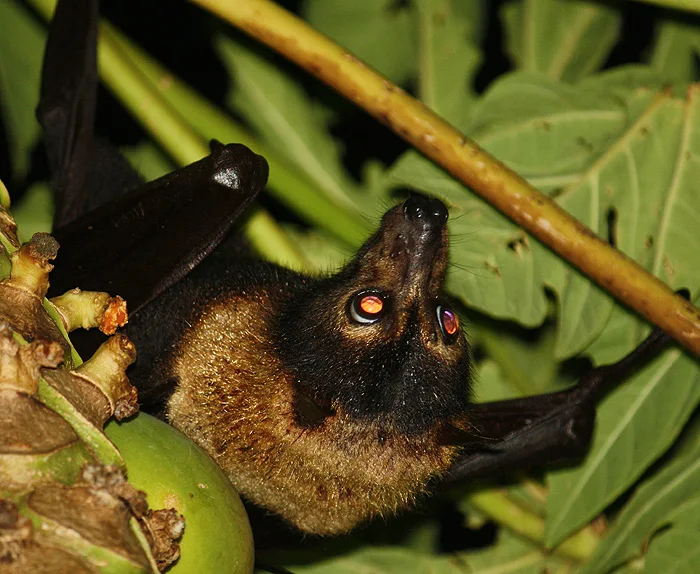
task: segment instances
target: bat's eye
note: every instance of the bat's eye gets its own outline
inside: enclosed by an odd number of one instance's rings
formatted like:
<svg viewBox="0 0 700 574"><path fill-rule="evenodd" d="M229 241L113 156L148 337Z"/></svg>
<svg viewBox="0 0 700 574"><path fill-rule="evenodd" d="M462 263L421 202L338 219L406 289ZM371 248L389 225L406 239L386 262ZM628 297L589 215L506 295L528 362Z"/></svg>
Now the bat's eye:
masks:
<svg viewBox="0 0 700 574"><path fill-rule="evenodd" d="M438 322L444 337L448 342L452 342L454 340L459 329L459 321L457 315L450 309L442 305L438 305L436 309Z"/></svg>
<svg viewBox="0 0 700 574"><path fill-rule="evenodd" d="M377 290L361 291L354 296L349 305L349 313L351 318L356 322L362 324L370 324L375 322L384 316L387 306L387 298L385 294Z"/></svg>

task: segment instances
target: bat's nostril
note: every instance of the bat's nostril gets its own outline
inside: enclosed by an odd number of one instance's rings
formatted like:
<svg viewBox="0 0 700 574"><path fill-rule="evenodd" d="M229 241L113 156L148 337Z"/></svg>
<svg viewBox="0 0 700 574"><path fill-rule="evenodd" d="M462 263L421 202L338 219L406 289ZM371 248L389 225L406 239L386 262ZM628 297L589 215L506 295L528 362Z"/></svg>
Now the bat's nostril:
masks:
<svg viewBox="0 0 700 574"><path fill-rule="evenodd" d="M425 225L431 227L442 227L446 222L448 218L448 211L442 202L436 199L426 197L422 195L414 194L409 197L404 203L403 210L406 218L415 221L420 221Z"/></svg>

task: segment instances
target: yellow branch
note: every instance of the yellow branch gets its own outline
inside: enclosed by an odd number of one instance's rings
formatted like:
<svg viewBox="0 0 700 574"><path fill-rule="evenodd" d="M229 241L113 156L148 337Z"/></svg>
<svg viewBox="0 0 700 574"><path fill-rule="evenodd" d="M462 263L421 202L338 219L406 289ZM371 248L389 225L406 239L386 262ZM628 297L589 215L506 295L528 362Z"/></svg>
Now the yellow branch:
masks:
<svg viewBox="0 0 700 574"><path fill-rule="evenodd" d="M663 329L695 354L700 356L700 311L619 251L610 247L591 231L497 160L485 152L429 109L300 19L269 0L192 0L285 56L364 109L450 173L621 301Z"/></svg>

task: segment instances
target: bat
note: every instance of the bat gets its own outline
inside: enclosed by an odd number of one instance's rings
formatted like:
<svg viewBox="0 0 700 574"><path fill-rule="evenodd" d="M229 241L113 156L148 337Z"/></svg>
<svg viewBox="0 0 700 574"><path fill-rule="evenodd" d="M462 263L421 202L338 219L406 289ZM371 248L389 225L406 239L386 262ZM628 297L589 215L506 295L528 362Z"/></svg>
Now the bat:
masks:
<svg viewBox="0 0 700 574"><path fill-rule="evenodd" d="M454 306L444 289L449 243L446 206L437 199L414 195L387 211L376 231L336 275L312 278L254 258L245 248L217 250L267 179L267 162L243 146L213 143L211 156L148 184L142 184L115 150L95 137L92 129L97 80L95 65L97 6L90 0L60 0L52 26L43 71L41 99L38 110L57 193L56 235L62 247L51 284L60 291L77 286L117 293L127 298L132 312L128 331L140 355L131 377L142 393L163 408L166 419L210 453L245 499L273 513L303 533L326 536L346 533L374 518L409 507L426 491L542 465L560 464L581 456L589 446L599 395L621 381L669 341L658 329L620 362L593 370L567 391L477 405L470 398L471 362L469 346ZM94 196L95 181L100 181L100 197Z"/></svg>

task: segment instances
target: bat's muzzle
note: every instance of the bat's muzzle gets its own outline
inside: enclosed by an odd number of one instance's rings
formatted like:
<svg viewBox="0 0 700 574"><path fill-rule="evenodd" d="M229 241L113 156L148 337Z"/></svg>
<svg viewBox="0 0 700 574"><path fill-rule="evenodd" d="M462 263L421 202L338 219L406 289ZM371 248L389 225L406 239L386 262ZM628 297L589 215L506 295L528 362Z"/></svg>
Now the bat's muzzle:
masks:
<svg viewBox="0 0 700 574"><path fill-rule="evenodd" d="M448 217L448 211L444 204L439 200L420 195L411 195L403 204L404 217L415 225L422 226L424 232L428 233L435 232L439 232L446 224Z"/></svg>

